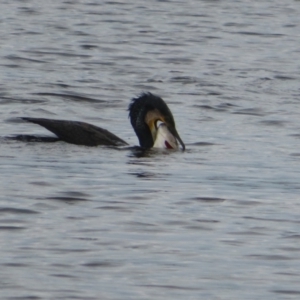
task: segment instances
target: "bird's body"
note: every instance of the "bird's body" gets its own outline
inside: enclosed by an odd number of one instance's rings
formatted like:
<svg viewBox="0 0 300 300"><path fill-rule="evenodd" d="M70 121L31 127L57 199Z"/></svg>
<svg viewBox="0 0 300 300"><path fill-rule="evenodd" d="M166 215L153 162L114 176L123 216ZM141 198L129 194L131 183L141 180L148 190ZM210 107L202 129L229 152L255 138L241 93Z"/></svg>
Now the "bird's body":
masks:
<svg viewBox="0 0 300 300"><path fill-rule="evenodd" d="M34 123L44 127L55 134L60 140L73 144L89 146L96 146L100 145L113 146L119 146L128 145L125 141L121 139L107 130L97 126L83 122L51 119L41 118L35 118L23 117L22 119L32 123Z"/></svg>
<svg viewBox="0 0 300 300"><path fill-rule="evenodd" d="M153 147L178 149L178 140L184 150L185 146L176 130L174 119L170 110L166 104L161 98L150 93L146 93L138 97L133 99L128 108L130 120L134 130L139 140L141 147L147 149ZM73 144L91 146L105 145L106 146L124 146L128 144L123 140L107 130L85 122L37 118L23 117L22 119L42 126L52 132L61 140Z"/></svg>

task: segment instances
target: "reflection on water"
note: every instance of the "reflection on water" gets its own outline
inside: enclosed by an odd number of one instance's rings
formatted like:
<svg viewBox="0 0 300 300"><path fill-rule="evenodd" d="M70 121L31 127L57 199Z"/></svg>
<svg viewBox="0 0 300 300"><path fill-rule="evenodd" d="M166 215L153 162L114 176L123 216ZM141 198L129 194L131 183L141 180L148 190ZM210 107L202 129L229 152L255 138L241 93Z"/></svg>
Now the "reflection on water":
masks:
<svg viewBox="0 0 300 300"><path fill-rule="evenodd" d="M299 71L297 62L299 58L299 8L296 1L282 4L278 1L238 4L234 1L152 2L142 4L132 1L122 2L40 2L31 0L2 3L0 94L1 115L0 180L0 299L290 299L298 299L300 274L299 205ZM142 150L128 120L127 108L131 98L148 91L160 95L168 104L176 120L177 129L187 146L186 151ZM25 116L77 120L94 124L117 134L132 146L124 148L75 146L58 141L42 127L19 122L17 118ZM43 137L40 141L23 138L28 134Z"/></svg>

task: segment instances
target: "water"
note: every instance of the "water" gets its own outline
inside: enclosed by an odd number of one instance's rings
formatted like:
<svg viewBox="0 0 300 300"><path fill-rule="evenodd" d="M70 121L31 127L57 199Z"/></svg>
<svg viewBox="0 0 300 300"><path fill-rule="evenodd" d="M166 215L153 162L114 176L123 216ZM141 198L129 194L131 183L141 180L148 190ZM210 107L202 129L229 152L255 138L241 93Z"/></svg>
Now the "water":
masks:
<svg viewBox="0 0 300 300"><path fill-rule="evenodd" d="M17 121L16 117L24 116L79 120L103 127L118 135L132 145L137 145L138 141L129 123L127 109L130 99L145 90L160 95L168 104L174 115L179 133L188 148L185 152L151 150L143 155L135 150L83 147L62 143L25 143L1 139L0 158L0 299L298 299L300 294L300 243L299 192L300 186L299 157L300 134L299 117L299 6L297 1L262 1L258 2L216 1L155 1L147 2L59 1L45 2L29 0L1 2L0 132L2 137L14 134L49 134L42 127Z"/></svg>

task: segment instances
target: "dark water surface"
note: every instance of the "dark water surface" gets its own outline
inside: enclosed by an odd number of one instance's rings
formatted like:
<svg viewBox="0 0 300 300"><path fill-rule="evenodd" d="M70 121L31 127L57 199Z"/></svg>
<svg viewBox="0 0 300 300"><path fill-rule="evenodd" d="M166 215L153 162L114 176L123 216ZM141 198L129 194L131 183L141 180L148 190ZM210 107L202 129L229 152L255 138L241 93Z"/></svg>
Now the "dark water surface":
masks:
<svg viewBox="0 0 300 300"><path fill-rule="evenodd" d="M138 142L129 122L127 109L130 99L145 90L162 96L170 106L176 120L178 130L187 147L187 152L153 151L142 154L136 150L80 147L64 143L30 143L1 139L0 156L0 299L300 299L300 106L300 50L299 1L70 1L29 1L2 1L0 27L0 137L16 134L48 134L42 127L17 121L20 116L42 117L85 121L108 129L133 145Z"/></svg>

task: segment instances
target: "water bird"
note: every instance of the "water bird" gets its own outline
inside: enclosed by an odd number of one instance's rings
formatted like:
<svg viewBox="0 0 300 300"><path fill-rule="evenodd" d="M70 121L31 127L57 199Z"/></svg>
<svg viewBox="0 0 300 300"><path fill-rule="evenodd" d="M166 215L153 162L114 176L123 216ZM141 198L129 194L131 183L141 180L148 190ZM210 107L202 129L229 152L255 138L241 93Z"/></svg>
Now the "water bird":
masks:
<svg viewBox="0 0 300 300"><path fill-rule="evenodd" d="M158 96L148 93L143 93L138 97L132 99L128 109L131 124L139 140L140 147L144 149L156 148L179 149L178 142L179 142L184 152L185 146L176 129L174 118L170 110L164 100ZM23 120L40 125L52 132L57 136L56 140L60 140L69 143L78 145L93 146L103 145L110 146L123 146L128 145L125 141L107 130L97 126L85 122L40 118L22 117Z"/></svg>

